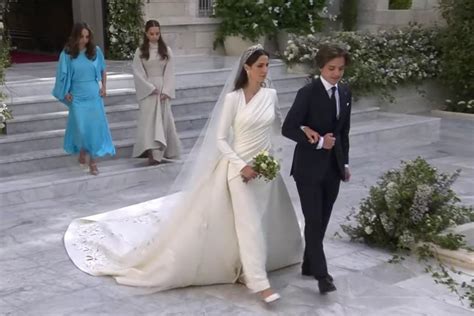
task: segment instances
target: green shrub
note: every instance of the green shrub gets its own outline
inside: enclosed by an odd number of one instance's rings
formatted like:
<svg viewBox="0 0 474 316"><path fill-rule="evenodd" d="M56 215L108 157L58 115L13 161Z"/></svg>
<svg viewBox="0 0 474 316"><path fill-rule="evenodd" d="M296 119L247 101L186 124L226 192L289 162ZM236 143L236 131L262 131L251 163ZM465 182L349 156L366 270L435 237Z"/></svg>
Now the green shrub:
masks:
<svg viewBox="0 0 474 316"><path fill-rule="evenodd" d="M400 84L420 82L424 79L436 77L439 71L438 62L439 53L436 46L437 29L429 28L422 28L416 24L406 28L383 31L376 33L352 32L337 32L320 38L312 35L294 37L290 40L283 57L286 64L303 63L309 66L311 75L319 74L319 70L314 60L320 45L327 42L335 42L347 48L351 56L352 63L346 70L344 77L351 87L355 96L374 94L390 98L391 90L398 88Z"/></svg>
<svg viewBox="0 0 474 316"><path fill-rule="evenodd" d="M325 5L326 0L220 0L214 0L214 17L219 18L221 21L216 32L216 38L214 43L214 47L223 43L226 36L238 36L255 42L262 36L269 34L275 34L281 30L296 34L307 34L316 32L322 29L323 21L323 16L327 15L327 9Z"/></svg>
<svg viewBox="0 0 474 316"><path fill-rule="evenodd" d="M412 0L389 0L389 9L392 10L403 10L410 9L412 5Z"/></svg>
<svg viewBox="0 0 474 316"><path fill-rule="evenodd" d="M446 27L442 28L439 37L439 49L441 53L440 64L440 73L439 77L451 93L453 101L453 110L472 113L472 110L468 111L467 107L468 101L474 99L474 35L474 1L470 0L440 0L440 11L443 17L446 21ZM460 104L462 106L457 106L459 102L465 102Z"/></svg>
<svg viewBox="0 0 474 316"><path fill-rule="evenodd" d="M107 50L106 54L108 59L131 59L136 49L139 45L143 32L144 26L142 6L143 8L143 0L108 0L106 3L106 22L107 27L106 31L107 37Z"/></svg>
<svg viewBox="0 0 474 316"><path fill-rule="evenodd" d="M340 15L340 16L342 23L342 27L344 31L354 31L356 28L357 22L358 4L358 0L343 0L341 4Z"/></svg>

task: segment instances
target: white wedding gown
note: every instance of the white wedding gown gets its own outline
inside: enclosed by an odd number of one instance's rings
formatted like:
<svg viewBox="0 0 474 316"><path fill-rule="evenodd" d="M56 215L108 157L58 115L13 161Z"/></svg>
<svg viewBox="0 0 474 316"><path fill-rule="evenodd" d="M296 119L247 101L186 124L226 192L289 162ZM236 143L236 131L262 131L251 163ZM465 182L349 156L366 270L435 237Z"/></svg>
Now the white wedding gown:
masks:
<svg viewBox="0 0 474 316"><path fill-rule="evenodd" d="M74 263L78 268L92 275L112 275L120 284L155 287L159 290L196 285L203 285L235 282L241 274L241 265L234 218L232 199L241 198L234 192L230 192L229 181L241 181L239 173L242 160L248 164L259 151L271 149L272 129L281 127L275 117L276 90L263 88L246 105L242 89L227 94L223 112L223 128L227 124L232 127L234 141L230 144L218 139L222 155L213 170L201 170L211 174L205 182L185 193L178 193L117 210L75 220L70 224L64 238L66 250ZM256 208L261 211L266 248L266 268L270 271L300 262L302 257L302 246L301 231L287 189L279 174L275 180L268 182L259 179L248 182Z"/></svg>

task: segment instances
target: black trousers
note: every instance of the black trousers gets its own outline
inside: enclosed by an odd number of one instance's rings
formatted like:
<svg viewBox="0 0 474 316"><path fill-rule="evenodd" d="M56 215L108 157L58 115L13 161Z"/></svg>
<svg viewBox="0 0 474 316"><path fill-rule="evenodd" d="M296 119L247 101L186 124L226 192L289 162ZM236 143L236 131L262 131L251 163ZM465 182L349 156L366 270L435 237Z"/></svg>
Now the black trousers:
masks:
<svg viewBox="0 0 474 316"><path fill-rule="evenodd" d="M297 187L305 220L305 227L304 231L305 241L305 248L302 269L307 273L311 274L318 280L325 278L328 274L326 259L323 246L323 241L330 218L333 206L338 194L341 180L335 159L333 161L322 179L316 183L311 185L296 182Z"/></svg>

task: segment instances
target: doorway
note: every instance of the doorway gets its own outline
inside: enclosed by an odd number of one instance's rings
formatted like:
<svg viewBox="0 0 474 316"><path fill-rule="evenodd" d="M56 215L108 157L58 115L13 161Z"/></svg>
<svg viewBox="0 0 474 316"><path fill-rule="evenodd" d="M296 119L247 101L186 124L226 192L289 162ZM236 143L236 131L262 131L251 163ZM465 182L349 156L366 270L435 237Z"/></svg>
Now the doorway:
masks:
<svg viewBox="0 0 474 316"><path fill-rule="evenodd" d="M63 47L68 37L73 24L72 0L7 0L7 11L5 17L5 24L11 45L11 59L12 63L34 62L55 61Z"/></svg>

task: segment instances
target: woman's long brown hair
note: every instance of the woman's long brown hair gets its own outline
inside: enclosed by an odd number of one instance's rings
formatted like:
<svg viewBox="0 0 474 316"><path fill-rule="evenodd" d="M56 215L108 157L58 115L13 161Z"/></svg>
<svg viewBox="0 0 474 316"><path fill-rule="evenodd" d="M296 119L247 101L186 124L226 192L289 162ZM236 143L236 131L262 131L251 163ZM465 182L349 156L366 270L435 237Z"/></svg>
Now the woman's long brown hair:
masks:
<svg viewBox="0 0 474 316"><path fill-rule="evenodd" d="M68 41L65 46L64 50L68 54L74 59L78 56L80 51L79 46L79 41L81 37L83 29L86 29L89 33L89 40L86 45L86 49L85 54L89 60L94 60L96 56L96 46L93 40L93 33L91 29L86 22L80 22L74 24Z"/></svg>
<svg viewBox="0 0 474 316"><path fill-rule="evenodd" d="M148 38L146 34L151 27L159 27L160 29L160 35L158 41L158 53L163 60L169 58L167 46L164 41L161 34L161 28L159 22L155 20L148 20L145 25L145 31L142 44L140 47L140 53L141 51L140 57L144 59L148 60L150 56L149 53L149 48L150 46Z"/></svg>

